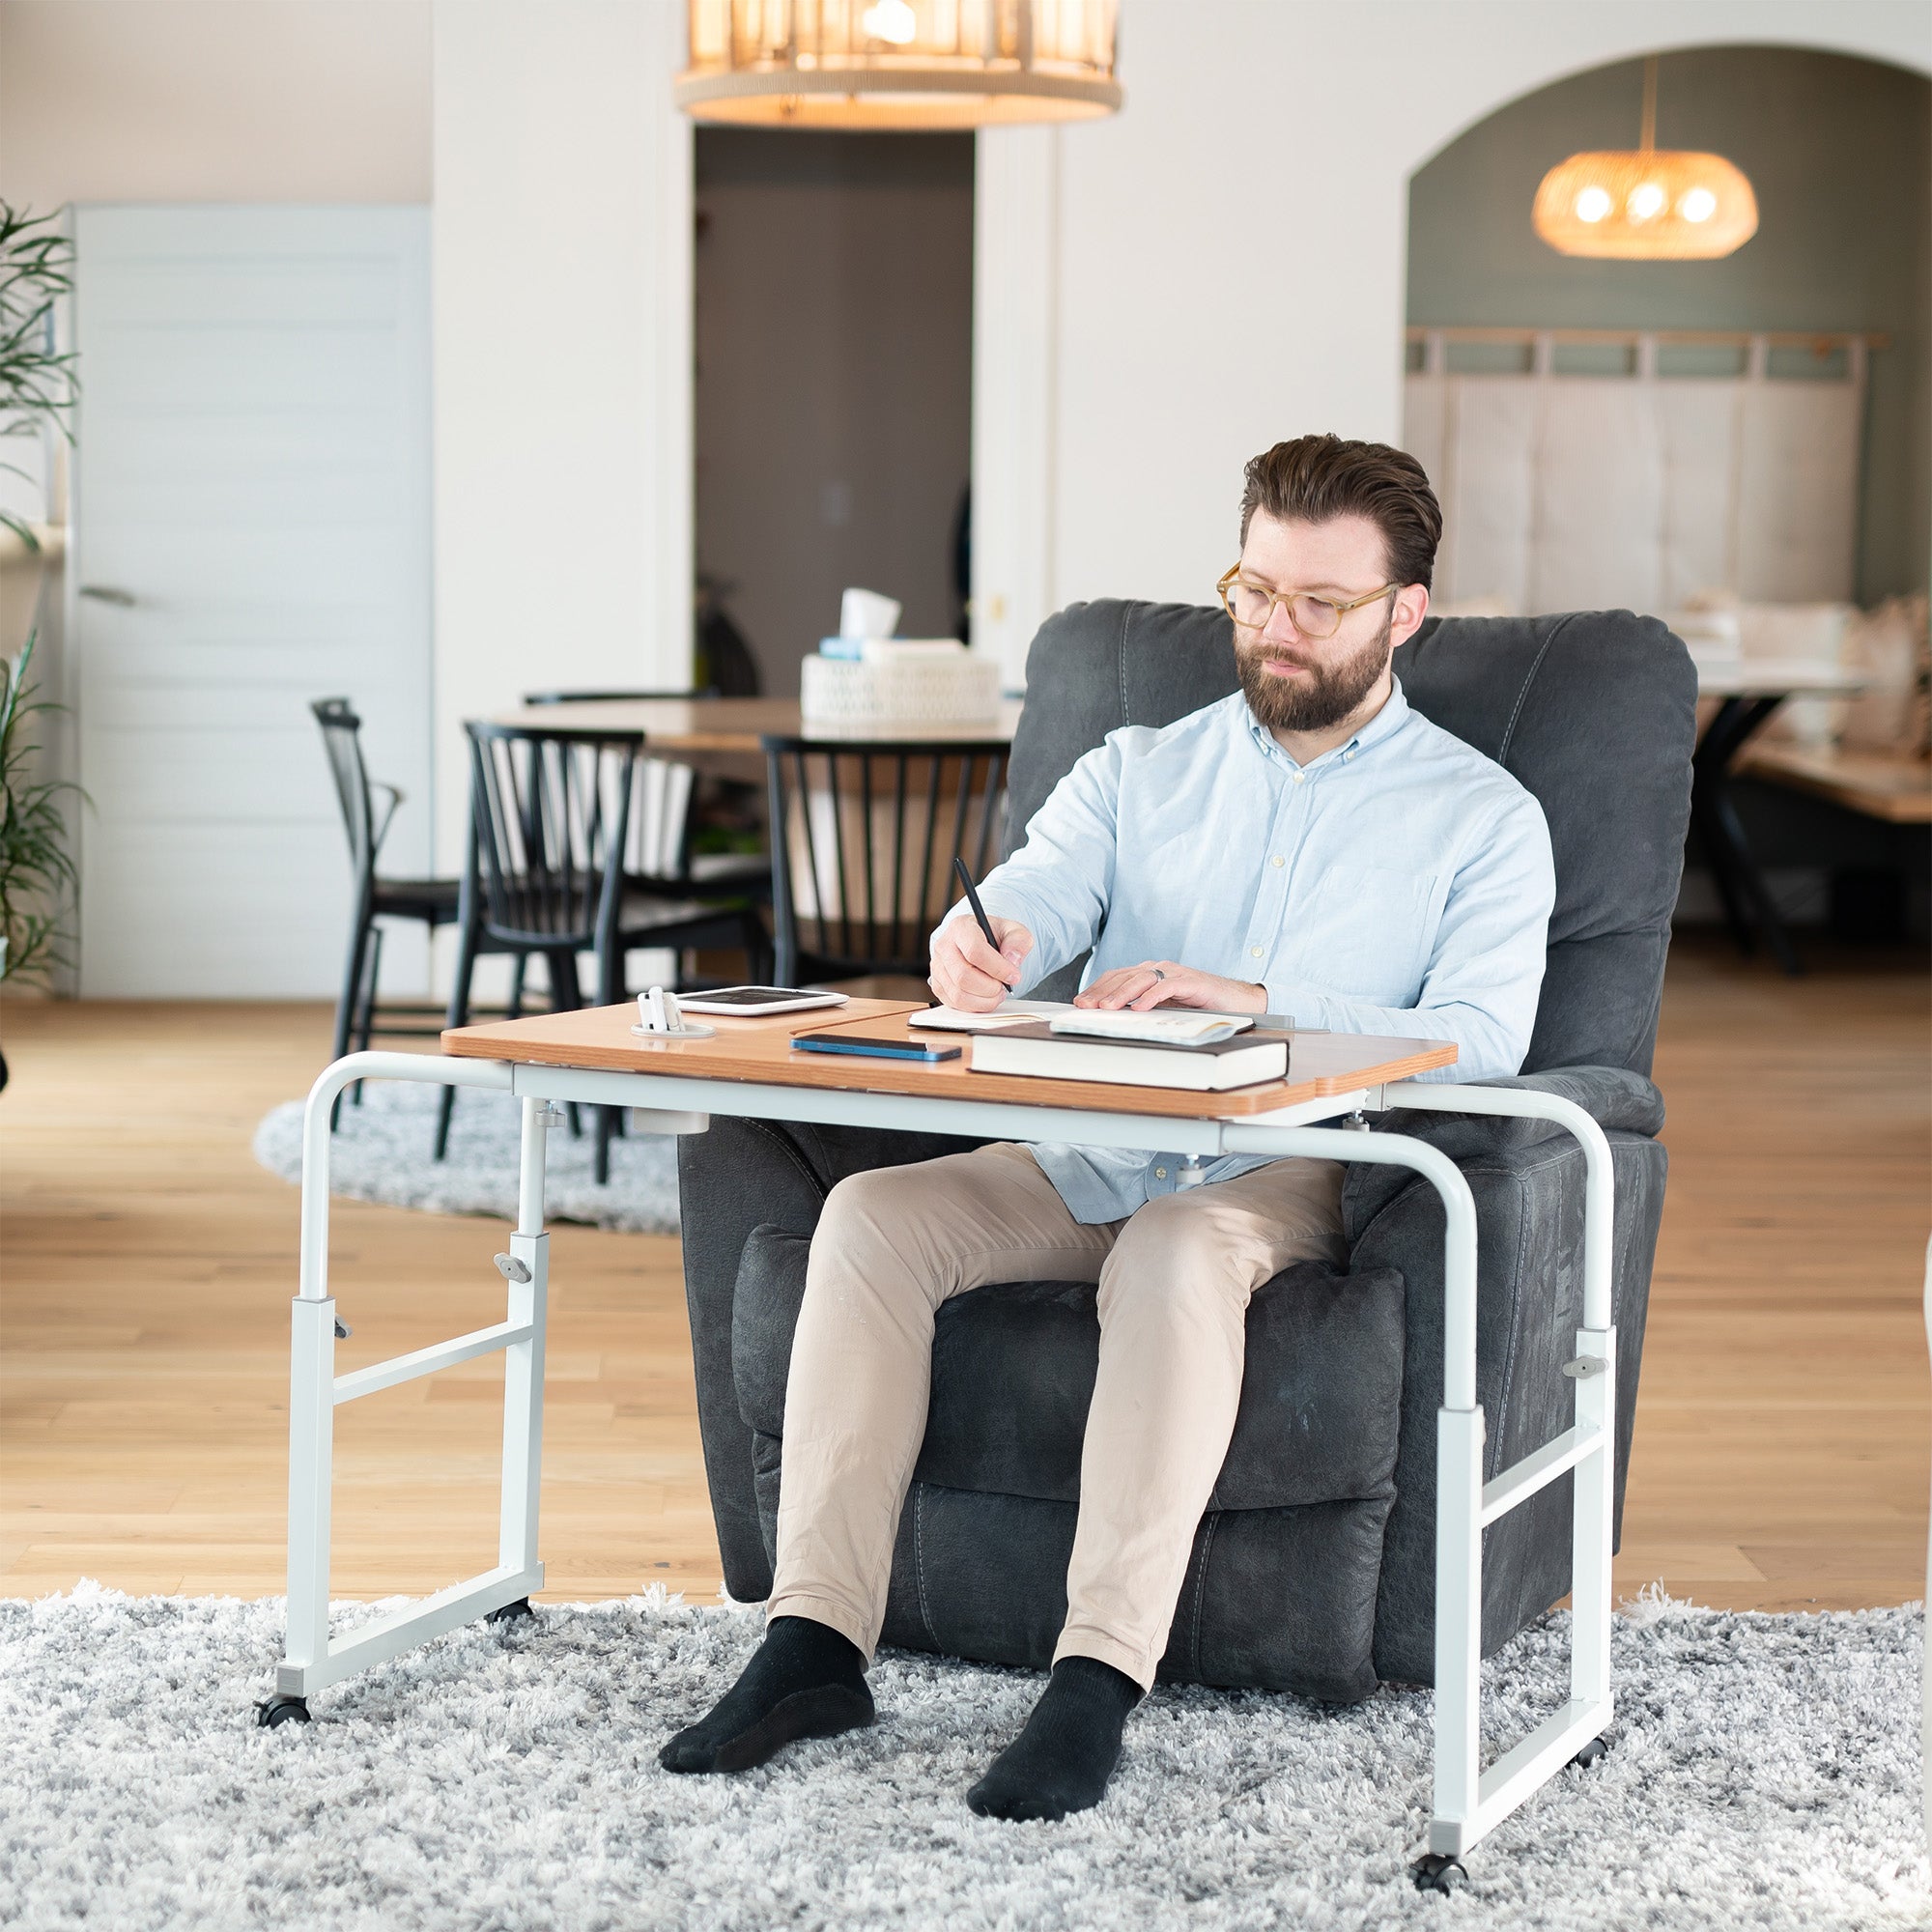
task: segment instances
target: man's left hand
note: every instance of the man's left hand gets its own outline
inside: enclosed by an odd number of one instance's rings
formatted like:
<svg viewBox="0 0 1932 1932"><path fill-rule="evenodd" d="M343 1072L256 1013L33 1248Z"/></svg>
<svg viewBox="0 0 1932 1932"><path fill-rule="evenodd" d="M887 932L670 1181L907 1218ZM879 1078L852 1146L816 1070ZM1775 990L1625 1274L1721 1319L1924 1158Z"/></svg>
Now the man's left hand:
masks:
<svg viewBox="0 0 1932 1932"><path fill-rule="evenodd" d="M1075 1008L1144 1010L1163 1006L1199 1009L1227 1012L1265 1012L1266 991L1259 984L1219 977L1171 961L1161 960L1110 970L1074 997Z"/></svg>

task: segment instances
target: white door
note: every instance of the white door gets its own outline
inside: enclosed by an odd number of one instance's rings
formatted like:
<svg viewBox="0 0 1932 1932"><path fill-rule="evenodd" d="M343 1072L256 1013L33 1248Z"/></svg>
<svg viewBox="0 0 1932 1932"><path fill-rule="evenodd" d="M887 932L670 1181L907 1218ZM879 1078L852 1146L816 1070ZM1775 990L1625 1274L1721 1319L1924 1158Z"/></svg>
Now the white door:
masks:
<svg viewBox="0 0 1932 1932"><path fill-rule="evenodd" d="M80 385L70 563L81 782L93 800L81 828L80 983L84 997L305 997L332 994L341 975L349 903L347 844L309 700L347 695L360 713L370 773L407 792L382 856L385 873L419 876L431 869L428 214L422 208L84 208L77 213L74 319ZM384 962L384 984L423 984L424 952L399 932Z"/></svg>

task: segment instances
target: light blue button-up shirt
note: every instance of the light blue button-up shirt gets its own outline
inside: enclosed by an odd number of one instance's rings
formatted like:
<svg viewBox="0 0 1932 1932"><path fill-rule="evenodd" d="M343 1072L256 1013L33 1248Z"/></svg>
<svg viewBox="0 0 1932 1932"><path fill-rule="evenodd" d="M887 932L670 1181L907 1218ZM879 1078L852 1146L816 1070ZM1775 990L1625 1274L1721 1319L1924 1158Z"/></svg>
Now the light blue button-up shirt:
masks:
<svg viewBox="0 0 1932 1932"><path fill-rule="evenodd" d="M1093 947L1083 984L1115 968L1160 958L1265 986L1268 1010L1306 1028L1454 1040L1459 1062L1425 1078L1476 1081L1519 1071L1535 1018L1555 882L1548 828L1539 803L1500 766L1410 709L1398 682L1383 708L1349 742L1299 767L1257 721L1240 692L1160 728L1122 726L1076 763L1028 825L1025 844L980 887L988 912L1022 923L1036 939L1017 994ZM1084 1224L1116 1220L1177 1185L1181 1156L1041 1144L1034 1152L1070 1210ZM1227 1155L1207 1164L1206 1179L1222 1180L1263 1164L1264 1156Z"/></svg>

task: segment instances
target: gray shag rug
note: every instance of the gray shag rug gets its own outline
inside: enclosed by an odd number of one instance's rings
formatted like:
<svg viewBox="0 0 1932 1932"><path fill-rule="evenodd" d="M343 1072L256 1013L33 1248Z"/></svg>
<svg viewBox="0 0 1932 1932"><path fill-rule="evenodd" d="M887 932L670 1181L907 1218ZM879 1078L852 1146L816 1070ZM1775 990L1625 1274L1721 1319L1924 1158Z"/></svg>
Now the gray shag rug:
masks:
<svg viewBox="0 0 1932 1932"><path fill-rule="evenodd" d="M445 1161L432 1159L440 1087L380 1080L365 1084L361 1106L344 1099L331 1155L331 1193L349 1198L438 1212L515 1217L520 1161L521 1102L507 1094L463 1089L458 1094ZM612 1140L610 1181L601 1185L594 1179L594 1112L581 1108L582 1138L573 1139L565 1127L551 1130L547 1157L546 1216L634 1233L675 1234L679 1228L674 1138L634 1133ZM252 1151L261 1165L295 1184L301 1179L303 1102L290 1101L269 1112L256 1128Z"/></svg>
<svg viewBox="0 0 1932 1932"><path fill-rule="evenodd" d="M1614 1748L1597 1768L1569 1770L1471 1853L1469 1885L1449 1898L1416 1893L1404 1872L1426 1826L1431 1699L1391 1686L1350 1709L1273 1695L1160 1688L1130 1721L1122 1768L1100 1807L1059 1824L1006 1825L970 1814L961 1793L1025 1718L1040 1677L892 1652L873 1670L881 1721L871 1731L798 1747L740 1777L673 1777L656 1764L660 1740L726 1689L759 1634L754 1611L685 1607L664 1597L540 1609L534 1623L470 1628L317 1697L315 1722L260 1730L252 1719L282 1634L278 1603L126 1597L86 1583L70 1596L0 1605L0 1921L27 1932L52 1927L559 1928L1060 1928L1450 1927L1891 1928L1932 1923L1919 1817L1918 1607L1819 1615L1730 1614L1642 1601L1616 1624ZM1566 1618L1553 1614L1488 1666L1490 1720L1514 1732L1563 1695ZM338 1629L377 1606L343 1605Z"/></svg>

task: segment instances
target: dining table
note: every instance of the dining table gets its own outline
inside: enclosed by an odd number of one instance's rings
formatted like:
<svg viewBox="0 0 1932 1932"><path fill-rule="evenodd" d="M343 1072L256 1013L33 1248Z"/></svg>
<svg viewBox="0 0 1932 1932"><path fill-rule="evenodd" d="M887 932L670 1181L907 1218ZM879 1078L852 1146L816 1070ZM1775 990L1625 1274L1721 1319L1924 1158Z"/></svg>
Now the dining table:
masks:
<svg viewBox="0 0 1932 1932"><path fill-rule="evenodd" d="M859 729L814 723L807 727L798 697L654 696L520 705L497 714L495 723L526 727L641 733L652 754L675 756L724 776L745 776L728 768L733 761L754 760L762 777L761 741L765 735L794 736L806 731L828 738L882 737L937 741L1002 739L1011 742L1023 704L1018 697L1002 698L995 718L952 725L925 724Z"/></svg>

